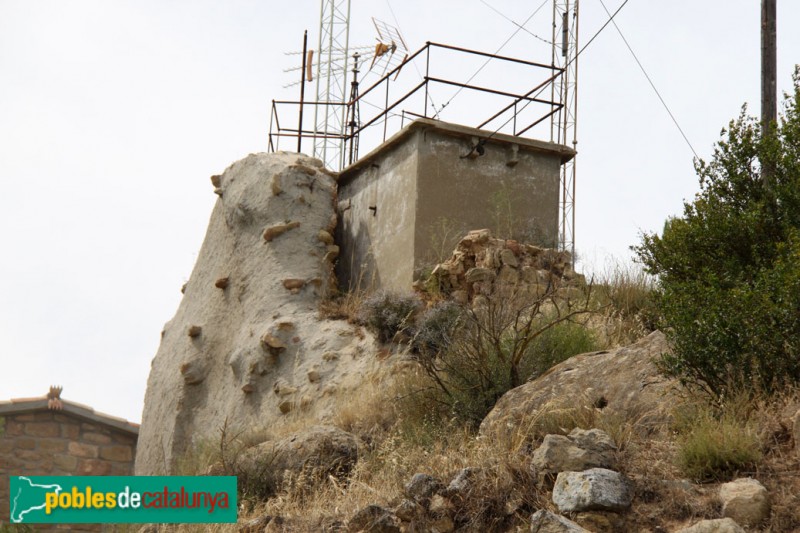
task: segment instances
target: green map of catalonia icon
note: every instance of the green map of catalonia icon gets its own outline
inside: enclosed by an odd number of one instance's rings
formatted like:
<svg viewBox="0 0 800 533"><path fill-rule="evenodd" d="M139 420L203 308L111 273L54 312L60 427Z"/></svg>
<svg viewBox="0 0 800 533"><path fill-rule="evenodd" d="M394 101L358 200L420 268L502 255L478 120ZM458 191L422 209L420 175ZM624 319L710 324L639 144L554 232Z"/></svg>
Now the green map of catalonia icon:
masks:
<svg viewBox="0 0 800 533"><path fill-rule="evenodd" d="M29 478L22 476L17 476L16 484L12 478L10 500L10 521L13 523L21 523L25 521L25 516L29 513L39 511L44 512L46 501L45 495L54 491L57 495L63 490L61 486L57 484L52 484L46 485L33 483Z"/></svg>

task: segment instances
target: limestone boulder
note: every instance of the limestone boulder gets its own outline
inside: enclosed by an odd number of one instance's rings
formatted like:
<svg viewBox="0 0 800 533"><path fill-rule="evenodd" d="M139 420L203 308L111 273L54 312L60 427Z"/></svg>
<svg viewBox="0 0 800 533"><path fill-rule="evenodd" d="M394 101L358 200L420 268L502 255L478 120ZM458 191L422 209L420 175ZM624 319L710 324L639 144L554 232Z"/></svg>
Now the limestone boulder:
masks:
<svg viewBox="0 0 800 533"><path fill-rule="evenodd" d="M346 391L358 387L379 365L373 356L377 350L373 337L342 321L327 321L319 319L319 304L332 286L332 267L326 240L320 238L321 232L332 234L336 224L336 182L320 161L296 153L251 154L211 179L218 196L204 240L175 316L163 328L160 347L151 364L139 437L135 470L138 475L173 474L177 463L195 444L217 441L226 422L230 435L282 425L287 414L302 411L311 421L327 419L334 413L336 396L325 391ZM335 359L322 356L335 353Z"/></svg>
<svg viewBox="0 0 800 533"><path fill-rule="evenodd" d="M581 471L593 468L615 469L616 465L616 454L617 448L610 436L601 430L597 429L585 430L576 427L568 436L556 435L547 435L540 446L533 453L531 467L538 477L557 474L565 471Z"/></svg>
<svg viewBox="0 0 800 533"><path fill-rule="evenodd" d="M739 524L746 526L756 525L768 518L770 514L770 499L766 488L758 481L752 478L740 478L728 483L721 484L719 491L719 498L722 504L722 512L723 516L734 520Z"/></svg>
<svg viewBox="0 0 800 533"><path fill-rule="evenodd" d="M553 490L553 501L561 512L606 511L620 512L628 509L632 503L633 493L631 482L624 475L607 469L595 468L580 472L562 472L558 474Z"/></svg>
<svg viewBox="0 0 800 533"><path fill-rule="evenodd" d="M345 478L357 462L360 442L357 437L336 427L320 425L295 433L277 441L268 441L248 449L239 463L239 468L255 472L261 470L268 471L278 484L285 479L295 478L302 474L306 479L317 480L333 476L339 478Z"/></svg>
<svg viewBox="0 0 800 533"><path fill-rule="evenodd" d="M649 431L663 426L669 419L670 410L679 399L680 388L677 381L665 378L656 369L654 359L669 351L667 341L663 333L656 331L631 345L613 350L577 355L557 365L541 376L506 393L481 423L481 432L486 435L496 432L513 432L526 420L532 419L544 409L555 407L573 407L584 406L602 408L604 413L636 422L638 428Z"/></svg>
<svg viewBox="0 0 800 533"><path fill-rule="evenodd" d="M540 510L531 516L531 533L589 533L589 531L568 519L564 517L545 510Z"/></svg>
<svg viewBox="0 0 800 533"><path fill-rule="evenodd" d="M674 533L746 533L744 529L740 526L731 518L722 518L724 519L703 520L686 528L682 528Z"/></svg>

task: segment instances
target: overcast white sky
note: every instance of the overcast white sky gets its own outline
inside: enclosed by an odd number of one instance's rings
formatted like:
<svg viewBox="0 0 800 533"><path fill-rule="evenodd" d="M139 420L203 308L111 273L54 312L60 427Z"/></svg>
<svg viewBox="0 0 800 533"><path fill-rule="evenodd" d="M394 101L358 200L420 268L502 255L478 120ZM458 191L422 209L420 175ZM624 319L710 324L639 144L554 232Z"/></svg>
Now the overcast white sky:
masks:
<svg viewBox="0 0 800 533"><path fill-rule="evenodd" d="M64 385L64 397L139 422L150 362L157 349L161 327L174 314L203 238L215 199L208 177L249 153L266 150L270 100L296 97L296 91L281 89L295 77L281 72L298 60L283 53L300 48L305 28L314 46L319 22L319 1L218 0L0 0L0 188L4 197L0 218L0 399L43 394L51 383ZM641 230L658 230L698 189L690 152L614 28L609 25L580 57L577 249L587 270L602 269L609 256L626 259ZM746 101L755 115L759 109L759 2L755 0L630 0L616 20L701 157L708 157L720 131ZM390 0L401 29L412 50L431 40L494 52L516 28L479 0L440 1ZM800 61L800 2L778 2L778 91L790 90L792 65ZM370 16L394 23L387 1L352 0L352 44L374 44ZM534 37L520 31L501 53L549 63L549 54ZM607 19L599 0L581 0L581 40L585 43ZM490 5L521 24L543 1L486 0ZM550 0L529 24L530 31L549 37ZM612 13L623 0L604 0ZM442 119L458 122L460 117L443 113Z"/></svg>

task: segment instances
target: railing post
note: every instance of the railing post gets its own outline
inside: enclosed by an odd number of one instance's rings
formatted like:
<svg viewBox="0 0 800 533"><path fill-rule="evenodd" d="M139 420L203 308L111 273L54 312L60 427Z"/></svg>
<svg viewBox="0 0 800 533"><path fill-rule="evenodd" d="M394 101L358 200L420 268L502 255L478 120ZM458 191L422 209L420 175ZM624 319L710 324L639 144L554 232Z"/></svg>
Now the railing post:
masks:
<svg viewBox="0 0 800 533"><path fill-rule="evenodd" d="M297 152L301 153L302 149L303 121L304 101L306 66L307 42L307 29L304 33L303 43L301 76L300 85L300 100L298 132L297 147Z"/></svg>
<svg viewBox="0 0 800 533"><path fill-rule="evenodd" d="M386 81L385 108L384 106L384 123L383 142L385 142L386 138L388 123L388 114L389 92L389 78L387 78Z"/></svg>
<svg viewBox="0 0 800 533"><path fill-rule="evenodd" d="M430 44L429 41L426 45L426 61L425 84L425 92L424 107L424 111L423 115L427 118L427 112L429 96L428 89L428 84L430 61Z"/></svg>

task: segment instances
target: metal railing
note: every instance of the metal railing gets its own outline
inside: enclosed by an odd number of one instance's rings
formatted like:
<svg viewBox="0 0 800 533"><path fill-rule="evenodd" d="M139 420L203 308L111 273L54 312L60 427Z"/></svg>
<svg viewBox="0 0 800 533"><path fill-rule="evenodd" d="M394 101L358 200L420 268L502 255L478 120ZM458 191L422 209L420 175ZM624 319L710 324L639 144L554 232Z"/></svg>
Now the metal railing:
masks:
<svg viewBox="0 0 800 533"><path fill-rule="evenodd" d="M557 91L546 91L563 73L565 69L550 65L432 42L428 43L388 72L362 92L356 91L357 97L345 102L326 102L282 100L272 100L268 147L270 151L278 151L282 140L293 139L291 148L301 152L303 141L309 139L338 139L340 144L339 168L334 170L339 170L356 161L361 136L370 132L376 144L383 142L395 130L388 128L391 120L399 121L398 130L404 126L406 121L418 118L439 118L443 111L463 89L477 95L487 95L509 101L488 118L477 122L476 128L518 136L522 135L563 109L563 102L540 98L541 93L549 92L553 98L561 98ZM450 54L460 54L486 58L486 62L479 68L478 72L491 61L516 65L537 73L546 72L542 79L528 91L520 92L476 85L471 83L477 72L464 82L430 74L433 70L431 54L435 49ZM309 106L341 106L346 118L346 131L319 131L307 128L302 124L303 109ZM437 110L432 97L433 86L458 88L455 94ZM298 121L295 127L281 122L280 115L290 115ZM361 113L367 105L376 111L360 121ZM402 90L401 96L392 99L389 94L393 88ZM478 101L472 108L485 109L490 104ZM405 102L411 105L411 109L396 109ZM416 63L424 60L424 76ZM419 83L409 82L416 72ZM382 132L375 133L375 129L382 125ZM422 103L413 100L422 96ZM399 81L404 72L405 80Z"/></svg>

